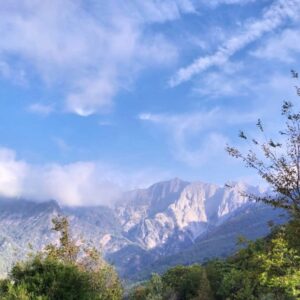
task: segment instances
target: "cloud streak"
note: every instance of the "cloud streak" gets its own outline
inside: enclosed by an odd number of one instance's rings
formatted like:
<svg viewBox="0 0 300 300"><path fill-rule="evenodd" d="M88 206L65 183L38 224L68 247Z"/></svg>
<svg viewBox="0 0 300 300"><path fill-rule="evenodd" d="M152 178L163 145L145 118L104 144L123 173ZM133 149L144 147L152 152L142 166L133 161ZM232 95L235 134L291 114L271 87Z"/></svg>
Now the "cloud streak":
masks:
<svg viewBox="0 0 300 300"><path fill-rule="evenodd" d="M191 79L194 76L214 66L221 66L228 62L230 57L247 46L251 43L261 38L265 34L274 30L279 27L288 19L294 20L299 19L300 11L300 0L278 0L269 9L265 11L261 19L253 21L250 23L246 24L246 29L238 35L232 37L213 54L196 59L192 64L186 67L179 69L175 75L169 80L169 85L173 87Z"/></svg>

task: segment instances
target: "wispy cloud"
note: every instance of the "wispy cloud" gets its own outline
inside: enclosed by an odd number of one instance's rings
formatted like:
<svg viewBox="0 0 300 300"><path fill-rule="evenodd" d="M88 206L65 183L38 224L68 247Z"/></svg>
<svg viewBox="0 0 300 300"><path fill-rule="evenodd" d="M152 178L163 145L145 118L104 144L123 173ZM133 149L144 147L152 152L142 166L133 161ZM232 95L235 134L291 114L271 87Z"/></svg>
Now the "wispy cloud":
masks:
<svg viewBox="0 0 300 300"><path fill-rule="evenodd" d="M249 23L245 24L245 29L237 35L232 37L213 54L199 58L190 65L184 68L178 70L176 74L170 79L169 84L172 87L187 81L196 75L214 66L221 66L228 62L230 57L247 46L251 43L261 38L265 34L274 30L281 26L287 19L299 19L300 13L300 0L278 0L268 9L264 13L261 19L256 20Z"/></svg>
<svg viewBox="0 0 300 300"><path fill-rule="evenodd" d="M114 98L121 89L132 83L141 69L148 67L160 67L168 64L177 58L177 49L165 36L154 33L148 34L144 30L148 22L164 22L178 18L184 13L191 13L194 9L192 3L188 0L166 1L160 3L154 0L130 2L133 8L129 10L117 1L91 1L88 6L79 1L64 0L42 1L21 1L14 0L9 2L1 2L0 7L0 74L7 77L21 66L27 76L36 76L44 81L48 86L63 85L65 91L65 99L64 110L84 116L96 113L109 111L113 105Z"/></svg>
<svg viewBox="0 0 300 300"><path fill-rule="evenodd" d="M16 84L23 86L26 86L27 82L26 78L26 74L24 70L21 68L17 70L13 69L10 65L9 63L2 59L0 54L0 78L4 78L5 80L9 80Z"/></svg>
<svg viewBox="0 0 300 300"><path fill-rule="evenodd" d="M253 78L251 77L249 73L245 77L245 68L244 64L240 63L232 63L228 62L227 64L223 66L222 70L210 72L204 76L196 80L193 88L193 92L197 95L209 98L216 98L232 96L244 96L254 91L257 87L253 82Z"/></svg>
<svg viewBox="0 0 300 300"><path fill-rule="evenodd" d="M253 82L248 78L244 77L230 76L225 74L221 72L214 72L209 74L204 78L200 80L196 84L193 90L196 94L206 97L212 98L216 98L232 96L245 96L251 90Z"/></svg>
<svg viewBox="0 0 300 300"><path fill-rule="evenodd" d="M54 143L57 147L62 153L68 153L72 148L66 141L66 140L60 137L53 137L52 139Z"/></svg>
<svg viewBox="0 0 300 300"><path fill-rule="evenodd" d="M151 1L136 0L131 1L127 1L122 7L130 16L134 18L140 22L156 22L163 23L161 22L171 21L180 18L182 14L191 13L195 13L196 9L193 1L189 0L173 0L157 1L149 0Z"/></svg>
<svg viewBox="0 0 300 300"><path fill-rule="evenodd" d="M176 159L185 163L190 166L200 166L216 158L224 157L224 149L228 139L225 135L220 132L220 127L229 126L237 124L243 124L256 121L258 115L249 113L249 114L226 111L219 108L208 111L204 111L196 113L176 114L177 115L142 113L137 117L142 121L146 121L160 126L167 131L168 136L171 141L170 149L172 149L172 153Z"/></svg>
<svg viewBox="0 0 300 300"><path fill-rule="evenodd" d="M54 113L54 107L52 105L39 103L33 103L28 107L28 111L29 111L33 113L45 116L51 114L53 111Z"/></svg>
<svg viewBox="0 0 300 300"><path fill-rule="evenodd" d="M210 1L205 1L205 4L213 6L216 6L224 4L227 5L236 5L234 4L243 5L250 3L256 2L258 0L212 0Z"/></svg>
<svg viewBox="0 0 300 300"><path fill-rule="evenodd" d="M296 29L288 29L273 37L272 37L263 42L263 45L251 53L254 56L258 58L271 60L280 61L288 63L292 63L296 61L296 55L300 53L300 42L296 42L300 40L300 30Z"/></svg>

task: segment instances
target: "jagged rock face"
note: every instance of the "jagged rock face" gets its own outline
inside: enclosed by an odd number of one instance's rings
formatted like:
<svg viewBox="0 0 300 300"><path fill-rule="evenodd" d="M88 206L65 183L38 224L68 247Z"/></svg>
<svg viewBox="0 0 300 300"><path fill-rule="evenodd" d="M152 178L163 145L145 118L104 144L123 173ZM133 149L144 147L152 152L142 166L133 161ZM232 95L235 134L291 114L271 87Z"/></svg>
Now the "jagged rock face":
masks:
<svg viewBox="0 0 300 300"><path fill-rule="evenodd" d="M148 189L135 191L127 194L126 203L117 210L120 219L124 230L130 239L137 242L146 249L151 249L163 246L173 234L174 230L178 229L184 234L192 240L196 238L207 231L209 227L219 225L237 209L247 203L247 199L240 194L243 191L255 190L256 189L239 183L234 185L230 189L212 184L208 184L200 182L188 183L176 179L153 185Z"/></svg>
<svg viewBox="0 0 300 300"><path fill-rule="evenodd" d="M124 194L121 200L117 203L117 207L116 212L121 222L124 231L126 232L130 231L133 227L137 225L144 219L149 217L153 217L157 214L166 210L179 196L182 191L189 183L176 178L170 181L162 182L155 184L151 186L147 189L141 189L132 191Z"/></svg>
<svg viewBox="0 0 300 300"><path fill-rule="evenodd" d="M238 183L232 184L232 188L228 189L217 185L198 182L189 183L176 178L172 180L155 184L146 189L135 190L125 193L114 208L102 207L61 207L54 201L38 203L22 200L0 200L0 273L6 272L14 260L23 258L28 251L28 243L32 244L34 250L40 250L46 244L59 239L51 229L51 219L58 214L64 214L68 216L70 221L73 235L78 239L83 239L96 247L108 257L114 257L121 265L124 261L133 262L131 261L141 262L145 260L145 253L151 253L151 259L156 259L160 256L174 254L190 246L197 240L212 230L221 226L243 207L247 207L247 200L239 193L243 191L260 192L259 189Z"/></svg>
<svg viewBox="0 0 300 300"><path fill-rule="evenodd" d="M207 212L207 204L213 197L218 190L218 186L199 183L194 183L187 186L183 191L180 196L178 200L170 206L170 208L174 214L177 226L184 231L188 231L191 232L192 236L196 237L205 231L210 220L208 216L210 212ZM215 209L217 207L208 207L209 210Z"/></svg>

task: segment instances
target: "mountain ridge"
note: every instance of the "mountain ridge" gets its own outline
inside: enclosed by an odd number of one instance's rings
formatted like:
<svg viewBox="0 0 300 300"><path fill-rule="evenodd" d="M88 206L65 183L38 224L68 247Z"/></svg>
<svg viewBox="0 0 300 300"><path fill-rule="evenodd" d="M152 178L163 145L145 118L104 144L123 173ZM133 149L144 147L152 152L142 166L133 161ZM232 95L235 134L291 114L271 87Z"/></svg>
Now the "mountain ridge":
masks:
<svg viewBox="0 0 300 300"><path fill-rule="evenodd" d="M115 263L121 275L125 277L142 270L143 265L150 265L161 259L178 255L200 243L207 243L207 236L213 234L214 229L219 240L223 240L221 247L228 249L227 254L234 249L231 241L243 230L237 226L233 229L232 236L227 242L222 235L222 227L226 228L232 218L238 219L239 214L248 209L252 211L259 208L262 204L250 203L240 193L242 188L252 192L260 192L259 187L255 187L241 183L236 183L230 188L214 184L199 182L188 182L175 177L171 180L156 183L147 188L126 192L114 207L101 206L71 207L61 206L54 200L41 203L20 199L14 200L0 199L0 268L0 273L6 273L9 268L15 260L25 258L29 241L32 245L34 251L41 250L45 244L57 241L58 237L51 230L51 219L58 215L64 215L68 216L74 237L78 239L82 239L99 249L108 260ZM266 223L261 231L256 228L257 235L250 226L246 234L250 237L260 237L268 232ZM262 213L259 220L253 220L254 224L267 222L271 216L278 222L277 213L268 211L265 217ZM250 217L244 214L245 224ZM204 257L198 256L199 262Z"/></svg>

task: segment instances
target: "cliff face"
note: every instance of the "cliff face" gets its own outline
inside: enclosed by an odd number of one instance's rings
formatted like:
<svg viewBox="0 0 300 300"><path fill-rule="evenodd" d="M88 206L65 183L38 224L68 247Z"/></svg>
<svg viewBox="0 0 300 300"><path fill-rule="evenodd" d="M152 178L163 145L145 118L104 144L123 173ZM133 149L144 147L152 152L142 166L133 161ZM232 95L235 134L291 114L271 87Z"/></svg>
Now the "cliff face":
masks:
<svg viewBox="0 0 300 300"><path fill-rule="evenodd" d="M233 213L242 206L247 204L247 199L241 196L241 191L254 191L259 189L238 183L232 185L231 189L201 182L189 183L175 179L170 181L156 184L152 186L148 189L136 191L128 194L124 204L120 206L116 212L121 222L124 231L131 240L136 242L146 249L152 249L161 246L167 242L169 238L173 237L175 230L180 232L192 241L204 233L210 228L215 226L219 226Z"/></svg>

